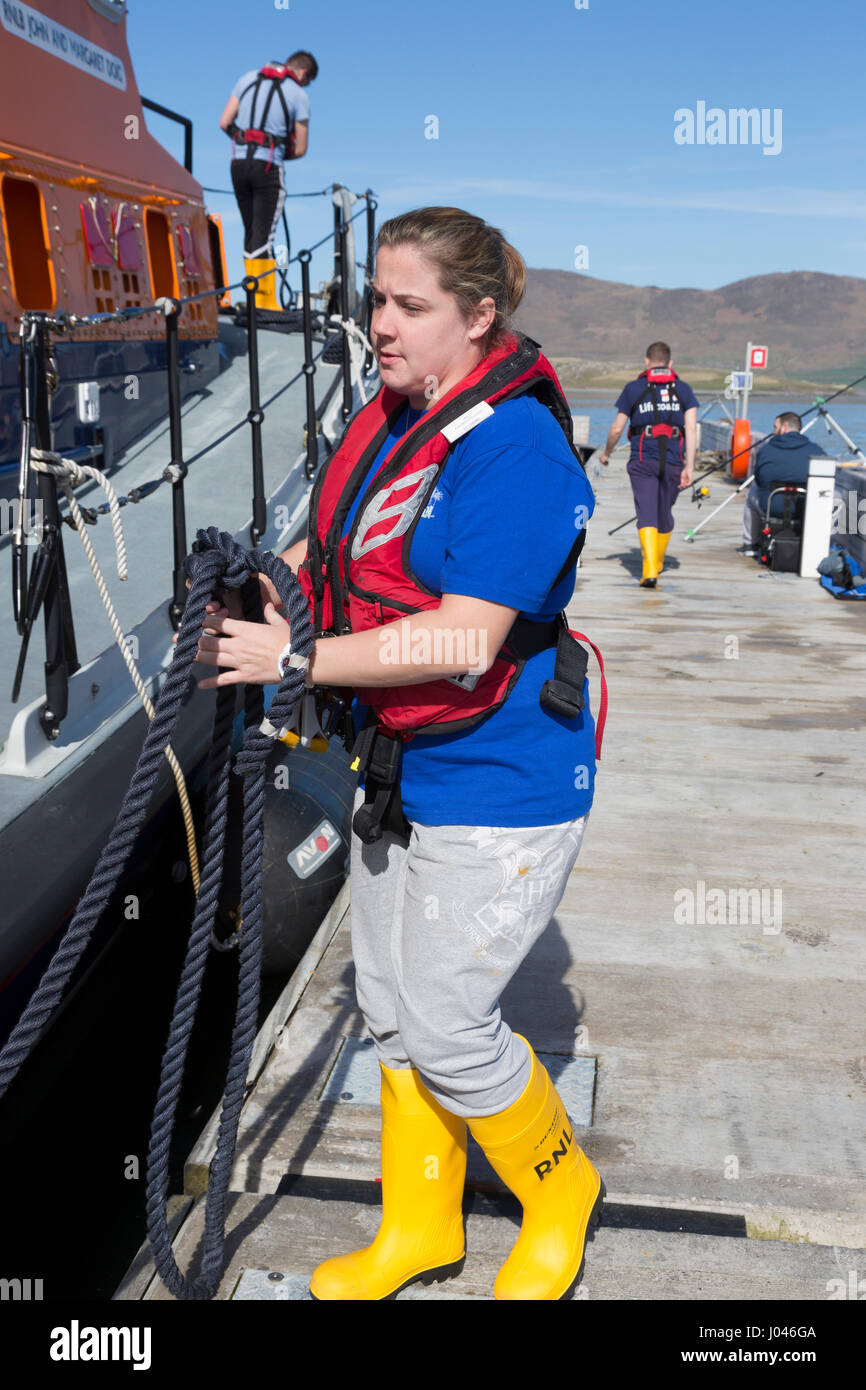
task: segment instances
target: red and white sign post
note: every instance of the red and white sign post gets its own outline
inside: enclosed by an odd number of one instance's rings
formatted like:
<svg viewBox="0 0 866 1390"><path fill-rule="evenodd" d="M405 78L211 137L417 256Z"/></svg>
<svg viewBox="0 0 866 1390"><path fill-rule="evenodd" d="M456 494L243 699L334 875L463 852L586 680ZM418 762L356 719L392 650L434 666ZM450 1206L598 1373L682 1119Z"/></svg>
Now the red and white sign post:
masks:
<svg viewBox="0 0 866 1390"><path fill-rule="evenodd" d="M745 367L745 378L746 384L741 403L741 418L748 418L748 399L751 386L751 372L755 369L762 369L767 366L768 354L768 346L756 345L748 341L746 350Z"/></svg>

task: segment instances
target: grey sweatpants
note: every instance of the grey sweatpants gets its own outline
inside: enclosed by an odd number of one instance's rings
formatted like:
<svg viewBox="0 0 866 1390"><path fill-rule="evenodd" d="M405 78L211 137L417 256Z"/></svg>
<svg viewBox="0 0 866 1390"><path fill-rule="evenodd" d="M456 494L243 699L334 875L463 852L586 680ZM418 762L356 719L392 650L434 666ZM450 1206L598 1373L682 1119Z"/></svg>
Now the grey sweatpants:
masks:
<svg viewBox="0 0 866 1390"><path fill-rule="evenodd" d="M353 833L351 851L351 931L358 1000L382 1063L392 1069L414 1067L435 1099L449 1111L468 1118L499 1113L518 1100L530 1078L529 1054L501 1017L498 1001L506 985L553 916L578 856L587 816L572 821L543 827L517 828L413 825L408 848L387 832L377 844L366 846Z"/></svg>

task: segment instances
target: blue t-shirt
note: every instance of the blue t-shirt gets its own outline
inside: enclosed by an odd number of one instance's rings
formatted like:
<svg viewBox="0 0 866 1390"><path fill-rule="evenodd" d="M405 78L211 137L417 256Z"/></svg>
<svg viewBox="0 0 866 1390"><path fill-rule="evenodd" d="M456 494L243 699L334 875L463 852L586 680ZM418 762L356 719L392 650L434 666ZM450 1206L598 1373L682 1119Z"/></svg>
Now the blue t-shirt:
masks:
<svg viewBox="0 0 866 1390"><path fill-rule="evenodd" d="M594 510L594 496L585 474L551 412L534 398L526 396L505 402L455 444L413 533L409 560L417 577L434 592L467 595L515 608L529 618L550 619L566 607L574 591L575 567L553 588L553 584L582 526ZM553 678L555 651L551 648L529 658L505 703L479 724L462 731L432 735L419 733L404 744L401 783L402 806L409 820L434 825L456 824L519 827L560 823L586 814L592 803L595 770L594 721L589 709L588 682L584 685L585 710L572 721L541 709L538 696L544 681ZM421 417L421 411L402 416L368 472L368 482L398 439ZM360 502L360 494L346 521L345 536ZM367 711L355 710L358 723Z"/></svg>
<svg viewBox="0 0 866 1390"><path fill-rule="evenodd" d="M678 378L674 383L679 402L665 383L656 383L654 389L657 397L658 422L677 426L683 432L685 423L685 410L699 406L698 401L688 383ZM656 422L651 394L645 396L638 407L637 403L647 390L648 382L646 377L639 377L624 387L616 403L616 410L629 416L631 429L641 429ZM649 457L658 461L658 441L648 436L642 437L636 436L631 439L631 460ZM680 464L683 456L683 439L669 441L666 452L668 462Z"/></svg>
<svg viewBox="0 0 866 1390"><path fill-rule="evenodd" d="M262 80L253 112L253 99L259 70L252 70L239 78L231 95L240 101L235 123L243 130L250 128L263 129L276 138L286 137L286 126L282 103L277 92L273 92L265 124L261 123L267 100L273 84L268 78ZM309 121L310 103L306 90L290 77L285 77L280 86L292 122ZM269 146L256 147L253 158L282 162L284 157L283 147L276 144L272 153ZM234 158L247 158L247 146L239 140L234 147ZM248 88L246 95L241 95Z"/></svg>

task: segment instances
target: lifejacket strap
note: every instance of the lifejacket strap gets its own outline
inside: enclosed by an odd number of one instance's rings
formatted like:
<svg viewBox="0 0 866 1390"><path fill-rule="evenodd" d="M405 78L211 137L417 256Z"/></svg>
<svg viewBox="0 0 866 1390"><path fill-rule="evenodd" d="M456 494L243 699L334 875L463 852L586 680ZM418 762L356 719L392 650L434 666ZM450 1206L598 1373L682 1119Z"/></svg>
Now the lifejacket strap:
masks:
<svg viewBox="0 0 866 1390"><path fill-rule="evenodd" d="M359 769L365 772L365 802L354 814L352 828L364 844L375 844L387 830L408 845L412 826L403 812L400 790L400 773L402 761L402 740L387 734L379 728L372 710L351 751L358 759Z"/></svg>
<svg viewBox="0 0 866 1390"><path fill-rule="evenodd" d="M574 640L586 642L595 654L600 670L600 703L598 716L596 720L596 759L600 761L604 729L606 721L608 704L608 692L601 650L584 634L575 630L571 630L570 635Z"/></svg>
<svg viewBox="0 0 866 1390"><path fill-rule="evenodd" d="M553 679L545 682L540 692L539 701L543 709L569 719L574 719L583 711L585 704L583 690L588 664L588 654L571 635L565 623L562 619L557 639Z"/></svg>

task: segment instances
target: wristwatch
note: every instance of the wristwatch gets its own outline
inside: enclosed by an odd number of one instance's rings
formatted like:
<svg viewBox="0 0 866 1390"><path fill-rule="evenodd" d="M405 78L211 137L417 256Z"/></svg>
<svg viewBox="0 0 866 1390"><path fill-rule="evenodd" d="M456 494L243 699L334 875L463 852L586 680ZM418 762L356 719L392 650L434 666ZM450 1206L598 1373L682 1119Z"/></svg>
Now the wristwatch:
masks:
<svg viewBox="0 0 866 1390"><path fill-rule="evenodd" d="M291 639L284 647L280 653L277 661L280 683L284 679L289 669L293 667L305 670L309 667L309 659L293 651Z"/></svg>

